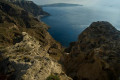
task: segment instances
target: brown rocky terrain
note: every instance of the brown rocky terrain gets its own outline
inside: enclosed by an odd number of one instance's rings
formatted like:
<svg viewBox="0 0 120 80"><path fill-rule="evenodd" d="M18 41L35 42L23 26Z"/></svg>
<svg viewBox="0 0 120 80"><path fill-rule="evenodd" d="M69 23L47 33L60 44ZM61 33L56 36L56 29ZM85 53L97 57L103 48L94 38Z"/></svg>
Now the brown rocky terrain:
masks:
<svg viewBox="0 0 120 80"><path fill-rule="evenodd" d="M25 0L6 0L11 2L7 2L4 0L0 0L0 80L45 80L52 75L54 75L60 78L60 80L114 80L120 80L120 53L119 55L120 49L120 31L119 31L113 27L110 23L106 22L94 22L79 35L78 40L79 41L73 42L69 46L65 51L63 56L63 49L60 43L54 40L47 30L48 30L48 26L34 17L39 14L41 14L39 12L34 14L32 11L31 5L34 6L35 4L30 1L22 2L20 2ZM31 10L25 10L28 6ZM59 62L61 57L61 65ZM64 65L64 70L63 68Z"/></svg>
<svg viewBox="0 0 120 80"><path fill-rule="evenodd" d="M0 4L0 13L1 11L0 15L1 19L0 28L0 44L1 48L4 47L9 46L7 45L12 45L18 42L20 42L21 38L22 32L26 32L30 34L30 35L35 37L36 39L40 41L41 45L47 49L50 54L58 59L60 58L55 56L57 56L57 55L61 56L61 47L60 43L59 43L53 39L49 33L47 32L48 26L42 22L41 22L35 18L23 9L9 2L6 2L2 0L0 2L1 6Z"/></svg>
<svg viewBox="0 0 120 80"><path fill-rule="evenodd" d="M35 17L42 16L48 16L49 14L47 12L43 11L43 10L40 6L35 4L33 1L21 0L7 0L9 1L16 5L17 5L22 8L26 11L33 14Z"/></svg>
<svg viewBox="0 0 120 80"><path fill-rule="evenodd" d="M51 75L57 75L62 80L71 80L71 78L67 77L67 76L62 69L61 63L60 65L58 62L59 60L62 55L62 48L60 43L54 40L48 32L47 33L48 26L42 22L41 22L28 12L26 11L22 8L9 2L3 1L5 0L0 0L0 80L44 80Z"/></svg>
<svg viewBox="0 0 120 80"><path fill-rule="evenodd" d="M19 7L8 2L3 1L1 0L0 3L0 13L1 21L0 28L1 26L4 27L9 27L14 26L21 27L25 27L30 28L28 27L33 27L38 26L35 24L40 24L38 20L31 15L23 9Z"/></svg>
<svg viewBox="0 0 120 80"><path fill-rule="evenodd" d="M64 59L64 65L66 69L67 74L73 78L73 80L119 80L120 76L120 41L120 31L119 31L109 23L107 22L93 22L92 24L79 35L78 41L71 43L71 46L65 50L68 53Z"/></svg>
<svg viewBox="0 0 120 80"><path fill-rule="evenodd" d="M3 50L5 52L3 53L2 54L3 59L4 57L3 61L0 62L1 66L0 65L0 70L2 74L6 75L7 79L12 80L46 80L46 78L50 76L52 73L52 75L56 75L60 77L61 80L72 80L71 78L67 77L67 75L63 72L62 67L56 60L49 56L49 53L48 55L47 50L40 45L39 41L38 41L34 38L29 35L25 32L22 32L22 34L23 38L21 42L14 44L16 45L10 46L8 47Z"/></svg>

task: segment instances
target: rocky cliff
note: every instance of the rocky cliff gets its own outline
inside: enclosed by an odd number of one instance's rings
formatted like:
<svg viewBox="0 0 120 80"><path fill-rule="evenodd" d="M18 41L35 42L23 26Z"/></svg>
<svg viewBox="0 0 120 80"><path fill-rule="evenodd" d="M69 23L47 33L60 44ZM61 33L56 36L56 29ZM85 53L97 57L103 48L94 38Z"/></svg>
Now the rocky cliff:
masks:
<svg viewBox="0 0 120 80"><path fill-rule="evenodd" d="M2 53L2 58L3 56L4 60L0 62L1 66L0 67L1 74L4 74L0 76L3 77L5 77L10 80L45 80L51 75L55 75L59 76L61 80L71 80L71 78L67 77L67 75L63 72L62 67L57 61L50 57L48 53L47 54L47 50L40 45L39 41L38 41L34 38L29 35L25 32L22 32L22 37L23 37L21 41L21 42L14 44L16 45L10 46L4 49L4 53Z"/></svg>
<svg viewBox="0 0 120 80"><path fill-rule="evenodd" d="M64 63L66 70L67 74L73 78L73 80L119 80L120 76L120 68L119 70L120 64L120 31L119 31L109 23L107 22L93 22L92 24L79 35L78 41L71 43L71 46L65 50L68 53L65 58Z"/></svg>
<svg viewBox="0 0 120 80"><path fill-rule="evenodd" d="M26 32L30 34L30 35L35 37L36 39L40 41L41 45L47 49L50 54L58 59L60 58L55 56L57 55L62 56L58 53L61 53L61 47L60 43L59 43L53 39L49 33L47 32L48 26L42 22L41 22L33 16L23 9L15 5L1 0L0 3L0 20L1 18L0 27L0 45L1 47L5 47L9 45L12 45L20 41L21 40L20 38L22 34L20 33L25 32Z"/></svg>
<svg viewBox="0 0 120 80"><path fill-rule="evenodd" d="M13 2L11 3L4 0L0 0L0 80L45 80L51 77L52 77L53 80L56 78L60 78L60 80L73 80L69 77L71 77L75 80L119 80L120 78L120 53L119 55L120 49L120 31L119 31L113 27L110 23L106 22L94 22L79 35L78 40L79 41L73 42L69 46L65 51L63 56L63 49L59 42L55 41L49 33L47 32L48 26L42 22L35 18L35 16L32 12L25 10L24 6L30 7L33 3L31 1L25 2L24 1L25 5L21 2L25 0L23 0L8 0ZM16 5L16 1L20 4ZM61 63L60 60L60 56L61 58Z"/></svg>
<svg viewBox="0 0 120 80"><path fill-rule="evenodd" d="M0 22L0 24L1 22L0 27L2 26L3 28L3 26L6 27L11 26L15 26L13 25L20 27L28 27L26 28L31 27L37 26L38 23L39 25L39 21L26 11L23 9L19 7L8 2L3 1L1 0L0 3L0 20L1 18Z"/></svg>
<svg viewBox="0 0 120 80"><path fill-rule="evenodd" d="M9 2L3 1L5 0L0 0L0 80L44 80L51 75L53 75L57 76L62 80L71 80L71 78L67 77L67 76L62 69L61 63L60 65L58 62L59 60L62 55L62 48L60 44L51 37L51 35L47 32L48 26L42 22L41 22L28 12L24 10L24 9Z"/></svg>
<svg viewBox="0 0 120 80"><path fill-rule="evenodd" d="M21 0L8 0L11 2L16 5L17 5L22 8L26 11L33 14L35 17L42 16L40 17L44 16L48 16L49 14L47 12L43 11L43 10L40 6L36 5L33 1Z"/></svg>

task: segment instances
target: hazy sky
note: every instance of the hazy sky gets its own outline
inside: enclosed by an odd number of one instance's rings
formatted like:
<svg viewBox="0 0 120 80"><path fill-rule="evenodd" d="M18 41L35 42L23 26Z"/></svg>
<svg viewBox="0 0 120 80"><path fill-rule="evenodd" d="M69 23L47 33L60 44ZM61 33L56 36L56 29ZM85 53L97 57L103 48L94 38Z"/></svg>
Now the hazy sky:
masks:
<svg viewBox="0 0 120 80"><path fill-rule="evenodd" d="M95 0L32 0L33 1L37 3L38 4L45 4L58 3L75 3L80 4L87 3L92 1L94 3ZM99 0L96 0L97 1Z"/></svg>
<svg viewBox="0 0 120 80"><path fill-rule="evenodd" d="M104 5L108 5L113 6L111 5L115 6L119 6L120 2L120 0L31 0L38 4L44 4L57 3L74 3L86 5L100 5L100 6Z"/></svg>

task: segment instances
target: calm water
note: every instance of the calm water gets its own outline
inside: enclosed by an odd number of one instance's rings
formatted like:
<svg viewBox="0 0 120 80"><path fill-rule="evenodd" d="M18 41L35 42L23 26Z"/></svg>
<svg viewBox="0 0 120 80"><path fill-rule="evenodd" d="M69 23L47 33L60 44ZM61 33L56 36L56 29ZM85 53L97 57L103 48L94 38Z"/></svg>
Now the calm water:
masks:
<svg viewBox="0 0 120 80"><path fill-rule="evenodd" d="M117 27L116 28L120 30L120 11L119 9L111 8L113 7L103 8L100 7L96 8L92 8L92 7L90 8L82 6L83 7L79 6L75 6L77 7L44 7L43 9L52 15L44 18L42 18L42 22L43 21L51 27L49 30L50 33L53 37L55 39L61 43L62 45L67 46L68 46L70 42L78 40L77 39L79 34L87 27L93 22L96 21L108 21L113 24L113 25Z"/></svg>

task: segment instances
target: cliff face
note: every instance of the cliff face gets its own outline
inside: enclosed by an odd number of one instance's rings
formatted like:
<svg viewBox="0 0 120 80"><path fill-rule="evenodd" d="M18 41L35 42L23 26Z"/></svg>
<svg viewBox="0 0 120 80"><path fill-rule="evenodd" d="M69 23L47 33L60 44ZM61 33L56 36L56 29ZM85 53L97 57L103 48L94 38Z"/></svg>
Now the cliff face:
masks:
<svg viewBox="0 0 120 80"><path fill-rule="evenodd" d="M60 79L65 80L71 80L64 72L62 69L61 65L59 64L57 60L59 60L62 55L62 48L60 44L52 38L50 34L47 32L48 26L42 22L41 22L35 18L28 12L21 8L11 3L7 2L3 0L0 0L0 80L42 80L46 80L47 77L51 75L56 75L60 77Z"/></svg>
<svg viewBox="0 0 120 80"><path fill-rule="evenodd" d="M7 2L1 1L0 2L0 12L1 22L0 27L3 26L1 27L5 26L3 27L14 26L15 25L19 27L28 27L26 28L31 27L33 27L37 25L35 24L40 24L38 23L40 22L31 15L27 13L29 12L27 12L23 9L17 6Z"/></svg>
<svg viewBox="0 0 120 80"><path fill-rule="evenodd" d="M24 0L10 0L10 2L11 2L16 5L17 5L22 8L26 11L33 14L35 17L40 16L48 16L49 14L47 12L43 11L43 9L39 6L34 3L35 2Z"/></svg>
<svg viewBox="0 0 120 80"><path fill-rule="evenodd" d="M62 67L57 61L50 57L48 53L47 54L47 50L40 45L39 41L38 41L34 38L29 35L25 32L22 32L22 38L21 42L14 44L16 45L10 46L4 49L4 53L2 53L2 58L3 56L4 60L0 62L1 66L0 67L1 74L5 74L1 76L0 77L5 76L8 78L6 79L13 80L47 80L45 79L51 75L55 75L59 76L61 80L72 80L71 78L67 77L67 75L63 72Z"/></svg>
<svg viewBox="0 0 120 80"><path fill-rule="evenodd" d="M119 70L120 64L120 53L119 55L120 49L120 31L116 30L110 23L106 22L95 22L91 24L90 27L89 27L80 34L77 42L73 42L69 48L65 50L70 55L66 55L64 62L66 70L66 72L75 80L118 80L120 76L120 68Z"/></svg>
<svg viewBox="0 0 120 80"><path fill-rule="evenodd" d="M72 80L72 79L67 76L63 70L61 64L58 63L58 62L62 56L61 60L64 65L66 73L73 78L73 80L119 80L120 78L120 53L119 55L120 49L120 31L116 30L110 23L106 22L95 22L90 25L90 26L79 35L78 41L74 42L71 43L69 48L68 48L64 51L67 53L63 58L63 54L62 47L58 42L54 40L48 32L47 33L48 26L42 22L41 22L32 15L30 13L35 14L29 11L28 13L26 9L27 7L34 6L32 2L21 2L25 0L8 0L13 2L14 4L0 0L0 80L46 80L50 75L54 75L59 77L62 80ZM18 5L13 5L16 4Z"/></svg>
<svg viewBox="0 0 120 80"><path fill-rule="evenodd" d="M39 40L42 46L45 47L52 56L57 55L62 56L58 53L61 53L61 47L60 43L59 43L53 39L49 33L47 32L48 26L42 22L41 22L35 18L23 9L17 6L10 3L4 1L0 1L0 20L1 18L0 27L0 46L2 47L15 44L15 43L20 41L22 39L18 39L20 38L22 34L20 33L25 32L26 32L30 34L30 35L35 37L38 41ZM59 59L58 56L57 59Z"/></svg>

